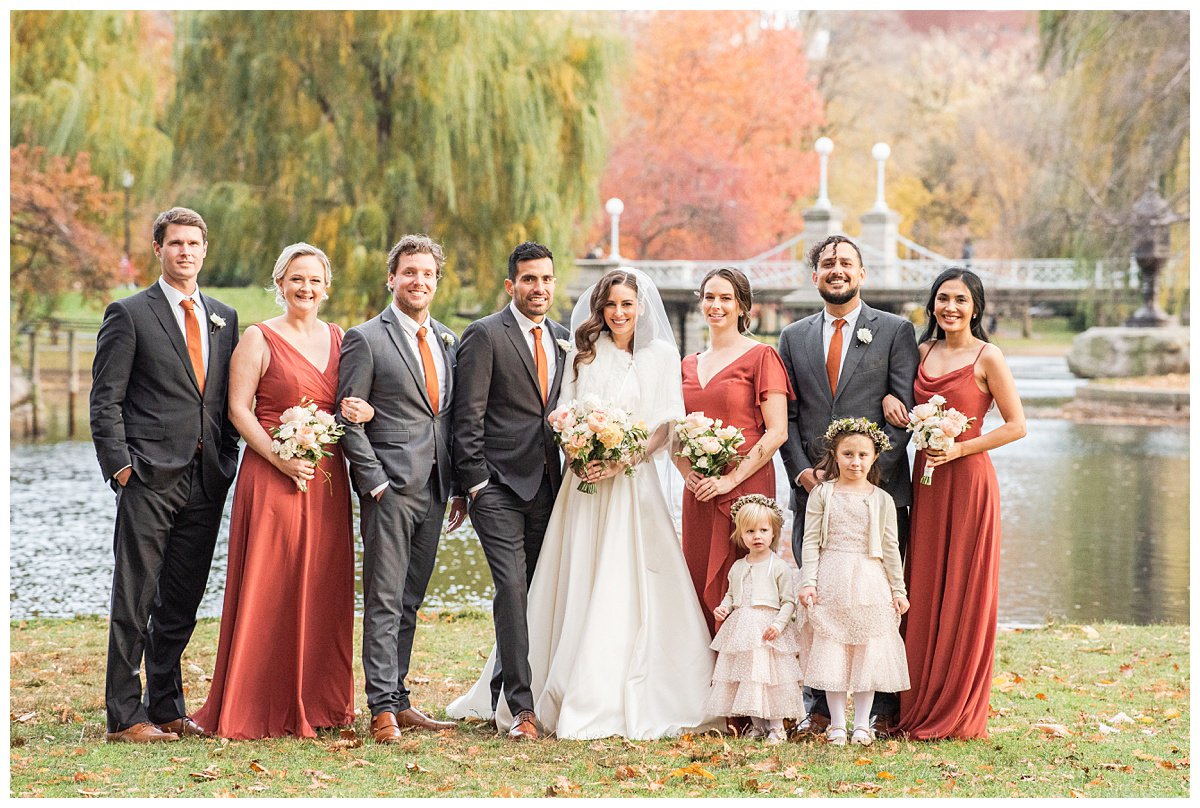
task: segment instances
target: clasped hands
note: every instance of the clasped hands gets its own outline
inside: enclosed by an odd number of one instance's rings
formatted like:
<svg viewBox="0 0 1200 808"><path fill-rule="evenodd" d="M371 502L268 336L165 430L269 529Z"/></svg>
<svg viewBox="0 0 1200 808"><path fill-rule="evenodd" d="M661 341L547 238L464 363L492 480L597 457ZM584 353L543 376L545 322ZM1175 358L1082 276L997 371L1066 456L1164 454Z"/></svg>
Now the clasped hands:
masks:
<svg viewBox="0 0 1200 808"><path fill-rule="evenodd" d="M730 475L722 475L718 477L706 477L693 470L685 476L685 485L688 490L692 491L698 501L704 502L728 493L736 486Z"/></svg>
<svg viewBox="0 0 1200 808"><path fill-rule="evenodd" d="M582 471L573 471L583 482L594 483L615 476L624 471L625 465L617 461L605 461L593 460L586 465Z"/></svg>

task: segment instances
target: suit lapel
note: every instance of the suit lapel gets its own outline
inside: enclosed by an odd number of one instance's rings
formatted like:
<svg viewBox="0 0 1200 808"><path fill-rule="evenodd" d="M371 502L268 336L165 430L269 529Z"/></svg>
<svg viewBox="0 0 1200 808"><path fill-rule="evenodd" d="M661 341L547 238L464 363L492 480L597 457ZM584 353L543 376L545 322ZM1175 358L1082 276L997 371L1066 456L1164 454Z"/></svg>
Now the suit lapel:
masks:
<svg viewBox="0 0 1200 808"><path fill-rule="evenodd" d="M164 329L182 364L185 372L199 395L200 391L199 384L192 366L184 337L180 330L169 302L156 282L147 289L147 298L150 302L150 307ZM210 357L213 351L210 343Z"/></svg>
<svg viewBox="0 0 1200 808"><path fill-rule="evenodd" d="M389 305L383 312L380 318L389 336L396 347L404 364L410 373L420 396L432 412L432 404L425 389L424 374L418 357L413 354L403 329Z"/></svg>
<svg viewBox="0 0 1200 808"><path fill-rule="evenodd" d="M559 339L569 339L569 332L563 327L547 318L545 322L549 324L554 341L556 354L556 366L554 376L548 396L547 407L552 401L556 403L567 363L568 354L559 344Z"/></svg>
<svg viewBox="0 0 1200 808"><path fill-rule="evenodd" d="M203 395L207 396L210 386L207 382L213 375L227 373L223 363L224 351L218 348L224 338L224 328L214 328L210 318L216 313L213 300L201 293L202 304L207 314L208 322L200 322L200 328L208 330L209 355L206 370L206 382Z"/></svg>
<svg viewBox="0 0 1200 808"><path fill-rule="evenodd" d="M505 325L507 335L516 353L524 365L536 395L540 399L541 393L536 370L529 345L525 341L525 333L518 324L510 309L506 307L501 312L501 322Z"/></svg>
<svg viewBox="0 0 1200 808"><path fill-rule="evenodd" d="M851 340L850 347L848 351L839 376L837 393L839 397L844 390L848 388L849 382L866 352L868 346L857 339L857 331L862 328L874 331L872 327L877 313L862 302L859 316L856 321L854 333L849 334L845 337Z"/></svg>
<svg viewBox="0 0 1200 808"><path fill-rule="evenodd" d="M824 399L831 406L833 402L833 395L830 390L825 365L825 354L822 335L824 312L822 311L806 320L806 327L802 335L802 349L810 364L812 377L818 381L816 386L821 392Z"/></svg>

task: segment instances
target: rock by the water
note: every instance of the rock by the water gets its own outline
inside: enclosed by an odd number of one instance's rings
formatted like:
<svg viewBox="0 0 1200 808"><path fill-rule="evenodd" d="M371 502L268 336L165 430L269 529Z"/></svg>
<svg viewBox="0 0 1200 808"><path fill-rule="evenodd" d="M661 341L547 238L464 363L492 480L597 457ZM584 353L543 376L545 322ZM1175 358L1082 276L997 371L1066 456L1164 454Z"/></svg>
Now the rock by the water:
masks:
<svg viewBox="0 0 1200 808"><path fill-rule="evenodd" d="M1116 378L1163 375L1170 373L1190 373L1189 349L1190 345L1189 329L1181 327L1147 328L1107 327L1089 329L1075 337L1067 360L1069 369L1075 376L1083 378Z"/></svg>

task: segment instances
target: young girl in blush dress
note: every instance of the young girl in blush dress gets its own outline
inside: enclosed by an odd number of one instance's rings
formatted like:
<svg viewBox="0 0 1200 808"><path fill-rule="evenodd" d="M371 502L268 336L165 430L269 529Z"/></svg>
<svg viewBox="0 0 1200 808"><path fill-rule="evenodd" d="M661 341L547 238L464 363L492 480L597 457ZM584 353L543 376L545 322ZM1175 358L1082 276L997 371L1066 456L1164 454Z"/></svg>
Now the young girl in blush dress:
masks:
<svg viewBox="0 0 1200 808"><path fill-rule="evenodd" d="M770 745L786 741L783 723L785 717L803 718L804 710L797 658L798 643L792 618L796 602L794 574L790 566L776 555L783 520L781 508L766 495L741 496L731 507L735 527L730 539L749 554L733 563L728 576L728 591L713 613L720 626L710 647L719 653L705 710L708 714L751 717L752 725L746 737L765 737Z"/></svg>
<svg viewBox="0 0 1200 808"><path fill-rule="evenodd" d="M908 608L896 530L896 509L891 496L876 486L879 474L874 461L891 446L887 435L866 418L834 420L825 434L827 449L821 465L826 479L811 491L806 512L799 601L808 611L800 633L800 665L805 685L825 690L831 716L826 741L839 747L847 744L846 721L847 693L854 693L854 726L851 743L871 745L870 713L875 691L897 692L909 689L909 677L903 642L898 631L900 617Z"/></svg>

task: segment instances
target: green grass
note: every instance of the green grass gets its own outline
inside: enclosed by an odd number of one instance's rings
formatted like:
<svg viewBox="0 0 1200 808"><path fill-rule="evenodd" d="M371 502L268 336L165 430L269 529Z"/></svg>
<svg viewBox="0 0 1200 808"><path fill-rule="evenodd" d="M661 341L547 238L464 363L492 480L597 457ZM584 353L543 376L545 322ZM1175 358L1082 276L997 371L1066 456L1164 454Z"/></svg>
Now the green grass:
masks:
<svg viewBox="0 0 1200 808"><path fill-rule="evenodd" d="M488 726L474 722L440 735L411 731L399 746L378 746L368 739L365 697L358 692L354 741L330 735L313 740L224 741L194 740L148 747L104 744L103 684L107 627L101 618L20 621L11 624L10 795L15 796L440 796L831 796L1186 796L1189 792L1189 629L1184 626L1057 626L998 634L990 740L936 742L878 741L871 748L834 748L814 740L768 748L760 742L710 735L649 742L547 740L517 745L500 738ZM419 627L410 682L416 704L435 713L474 682L491 643L491 618L477 612L429 616ZM201 622L183 663L189 705L203 703L214 661L218 621ZM1120 712L1133 723L1113 723ZM1101 723L1120 732L1103 733Z"/></svg>

